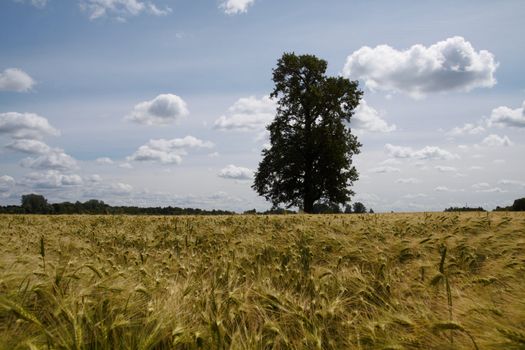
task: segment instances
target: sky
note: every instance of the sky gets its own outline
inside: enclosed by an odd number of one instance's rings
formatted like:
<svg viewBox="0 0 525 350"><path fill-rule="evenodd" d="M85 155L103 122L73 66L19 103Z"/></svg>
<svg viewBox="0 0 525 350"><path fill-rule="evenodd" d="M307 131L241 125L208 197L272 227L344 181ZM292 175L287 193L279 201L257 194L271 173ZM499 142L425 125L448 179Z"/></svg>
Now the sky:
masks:
<svg viewBox="0 0 525 350"><path fill-rule="evenodd" d="M251 189L253 174L269 141L265 128L274 118L276 101L268 97L273 87L272 70L283 53L313 54L329 62L327 74L357 80L364 94L350 125L363 146L353 161L361 177L354 185L353 202L360 201L377 212L402 211L439 211L451 206L481 206L487 209L508 205L525 194L525 59L524 30L525 1L459 1L217 0L0 0L0 204L18 204L22 194L39 193L52 202L98 199L114 205L174 206L241 211L249 209L265 210L272 206Z"/></svg>

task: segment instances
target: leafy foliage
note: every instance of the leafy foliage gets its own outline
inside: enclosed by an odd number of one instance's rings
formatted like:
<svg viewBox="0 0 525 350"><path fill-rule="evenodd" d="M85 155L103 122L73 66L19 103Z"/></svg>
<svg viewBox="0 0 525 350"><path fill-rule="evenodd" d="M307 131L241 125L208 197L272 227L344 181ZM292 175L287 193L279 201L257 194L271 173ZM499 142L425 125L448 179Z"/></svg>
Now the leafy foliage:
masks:
<svg viewBox="0 0 525 350"><path fill-rule="evenodd" d="M271 148L262 151L263 159L260 163L252 187L274 205L285 204L288 208L294 206L301 207L306 213L312 213L315 201L338 203L345 204L353 193L349 188L358 178L358 172L352 164L352 155L359 153L360 144L348 126L354 109L358 106L362 93L358 88L358 83L342 77L329 77L325 75L327 62L312 55L296 55L292 53L284 53L273 72L274 89L271 96L278 99L277 115L269 127Z"/></svg>

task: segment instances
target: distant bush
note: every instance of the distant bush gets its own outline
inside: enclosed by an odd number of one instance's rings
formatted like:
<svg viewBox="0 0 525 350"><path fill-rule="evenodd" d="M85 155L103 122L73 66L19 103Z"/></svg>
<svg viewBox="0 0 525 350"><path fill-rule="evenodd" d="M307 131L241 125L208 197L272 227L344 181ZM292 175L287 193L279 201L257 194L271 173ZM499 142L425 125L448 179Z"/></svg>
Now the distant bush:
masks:
<svg viewBox="0 0 525 350"><path fill-rule="evenodd" d="M485 212L486 210L481 207L473 208L475 207L451 207L444 210L446 212L477 212L475 211Z"/></svg>

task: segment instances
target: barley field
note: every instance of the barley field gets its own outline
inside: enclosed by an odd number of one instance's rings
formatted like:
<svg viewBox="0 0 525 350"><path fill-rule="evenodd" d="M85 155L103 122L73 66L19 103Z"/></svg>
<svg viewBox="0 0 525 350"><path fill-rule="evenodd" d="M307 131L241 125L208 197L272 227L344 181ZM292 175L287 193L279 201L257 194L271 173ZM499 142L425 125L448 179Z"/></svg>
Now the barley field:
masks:
<svg viewBox="0 0 525 350"><path fill-rule="evenodd" d="M447 213L322 215L183 217L85 216L0 216L0 349L396 349L525 349L525 213Z"/></svg>

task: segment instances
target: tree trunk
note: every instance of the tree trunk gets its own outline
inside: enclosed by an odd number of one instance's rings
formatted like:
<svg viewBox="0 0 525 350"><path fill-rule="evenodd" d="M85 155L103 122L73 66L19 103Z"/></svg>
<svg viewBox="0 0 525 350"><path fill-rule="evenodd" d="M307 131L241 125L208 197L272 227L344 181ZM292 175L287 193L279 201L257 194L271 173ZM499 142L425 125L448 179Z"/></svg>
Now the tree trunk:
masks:
<svg viewBox="0 0 525 350"><path fill-rule="evenodd" d="M310 195L306 194L303 200L303 210L305 213L309 213L309 214L313 212L313 207L314 201Z"/></svg>

